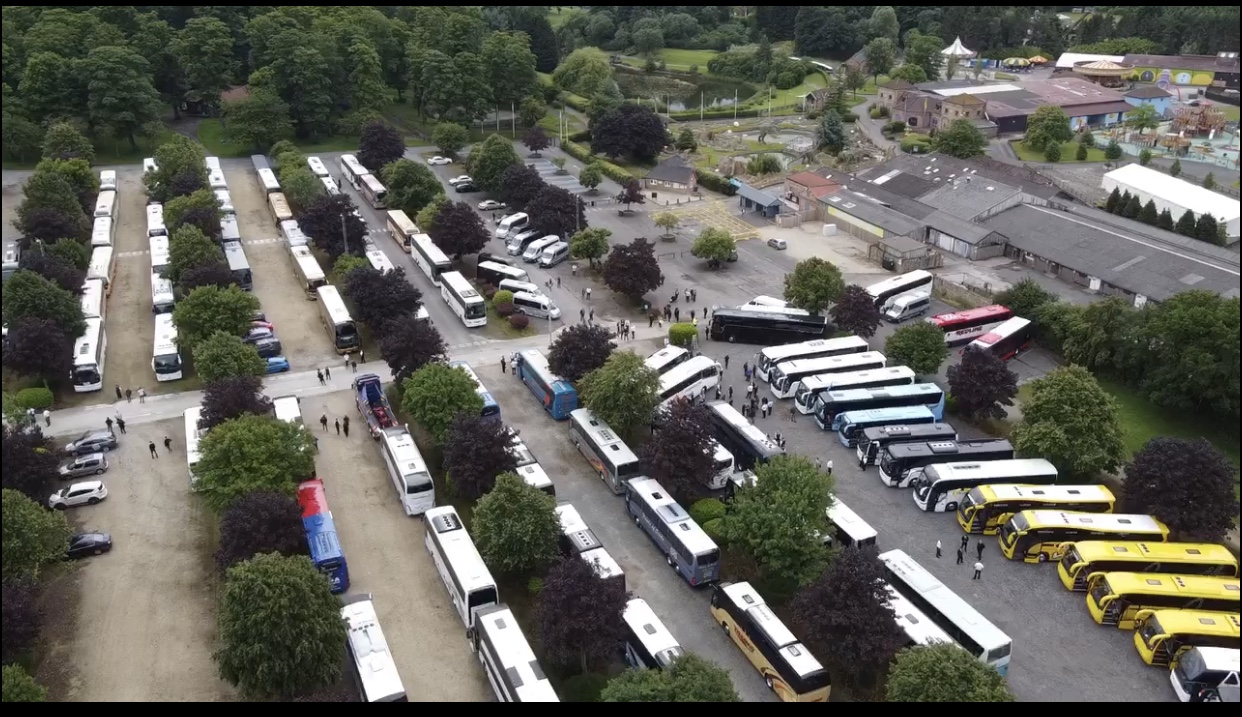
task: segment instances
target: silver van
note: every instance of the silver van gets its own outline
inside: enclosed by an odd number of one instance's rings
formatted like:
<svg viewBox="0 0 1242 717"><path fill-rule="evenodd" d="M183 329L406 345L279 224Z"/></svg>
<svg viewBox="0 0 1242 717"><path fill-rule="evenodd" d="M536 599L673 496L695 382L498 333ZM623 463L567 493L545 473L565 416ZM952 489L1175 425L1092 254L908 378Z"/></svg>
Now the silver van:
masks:
<svg viewBox="0 0 1242 717"><path fill-rule="evenodd" d="M539 260L540 267L549 268L555 266L565 260L569 257L570 249L569 243L561 241L554 244L546 248L542 253Z"/></svg>
<svg viewBox="0 0 1242 717"><path fill-rule="evenodd" d="M103 452L96 452L78 456L63 464L57 469L60 479L70 479L94 475L101 475L109 469L109 463Z"/></svg>
<svg viewBox="0 0 1242 717"><path fill-rule="evenodd" d="M545 249L559 242L559 237L555 235L546 235L530 243L523 252L522 258L525 263L533 263L538 262Z"/></svg>
<svg viewBox="0 0 1242 717"><path fill-rule="evenodd" d="M884 307L882 311L883 318L891 323L900 323L919 316L925 315L930 310L931 294L928 290L915 291L900 295L890 300Z"/></svg>
<svg viewBox="0 0 1242 717"><path fill-rule="evenodd" d="M548 319L559 319L561 315L561 310L549 297L528 292L518 292L514 294L513 304L515 311L522 313L533 318Z"/></svg>
<svg viewBox="0 0 1242 717"><path fill-rule="evenodd" d="M514 256L522 255L528 245L539 237L539 232L532 230L529 230L518 233L508 240L506 249L508 254Z"/></svg>
<svg viewBox="0 0 1242 717"><path fill-rule="evenodd" d="M533 294L542 294L541 288L537 284L509 279L501 279L498 286L498 290L506 290L515 294L519 292L525 292Z"/></svg>

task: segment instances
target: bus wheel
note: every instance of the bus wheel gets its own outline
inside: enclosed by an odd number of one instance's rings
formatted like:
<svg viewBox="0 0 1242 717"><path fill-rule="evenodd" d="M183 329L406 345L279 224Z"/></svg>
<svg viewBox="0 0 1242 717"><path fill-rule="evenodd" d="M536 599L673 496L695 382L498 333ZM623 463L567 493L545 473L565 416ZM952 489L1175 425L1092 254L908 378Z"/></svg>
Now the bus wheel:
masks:
<svg viewBox="0 0 1242 717"><path fill-rule="evenodd" d="M727 335L727 339L729 343L735 343L736 341L736 335L731 332Z"/></svg>
<svg viewBox="0 0 1242 717"><path fill-rule="evenodd" d="M765 684L769 690L775 691L774 683L771 677L765 677Z"/></svg>
<svg viewBox="0 0 1242 717"><path fill-rule="evenodd" d="M675 570L677 569L677 567L673 557L671 555L667 555L666 560L669 566Z"/></svg>
<svg viewBox="0 0 1242 717"><path fill-rule="evenodd" d="M956 512L957 508L957 504L953 502L949 502L951 503L946 504L945 512L951 513Z"/></svg>
<svg viewBox="0 0 1242 717"><path fill-rule="evenodd" d="M1044 563L1048 561L1048 554L1041 552L1038 556L1037 561L1040 563Z"/></svg>

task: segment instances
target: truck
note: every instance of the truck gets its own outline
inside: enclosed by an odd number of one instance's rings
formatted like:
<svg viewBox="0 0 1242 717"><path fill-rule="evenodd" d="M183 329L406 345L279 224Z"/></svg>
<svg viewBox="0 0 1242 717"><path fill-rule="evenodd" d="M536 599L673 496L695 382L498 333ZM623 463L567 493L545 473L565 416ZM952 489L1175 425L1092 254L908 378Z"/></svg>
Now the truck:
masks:
<svg viewBox="0 0 1242 717"><path fill-rule="evenodd" d="M363 374L356 377L352 383L358 410L361 416L368 426L372 439L379 440L384 429L397 426L398 424L384 392L380 377L376 374Z"/></svg>

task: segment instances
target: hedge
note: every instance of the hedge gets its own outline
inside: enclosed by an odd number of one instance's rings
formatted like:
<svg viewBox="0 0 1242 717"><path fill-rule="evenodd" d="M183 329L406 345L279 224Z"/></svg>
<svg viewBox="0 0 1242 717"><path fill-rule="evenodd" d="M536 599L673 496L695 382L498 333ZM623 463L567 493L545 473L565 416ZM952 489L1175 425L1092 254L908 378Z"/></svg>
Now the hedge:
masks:
<svg viewBox="0 0 1242 717"><path fill-rule="evenodd" d="M495 302L493 306L497 314L502 317L508 317L513 315L515 309L513 303L503 302Z"/></svg>
<svg viewBox="0 0 1242 717"><path fill-rule="evenodd" d="M574 142L588 142L591 136L589 130L580 130L582 131L573 132L568 135L568 140Z"/></svg>
<svg viewBox="0 0 1242 717"><path fill-rule="evenodd" d="M700 120L735 119L758 117L766 114L767 107L760 108L738 108L736 112L732 109L709 110L701 112L690 110L668 113L669 117L674 120L687 121Z"/></svg>
<svg viewBox="0 0 1242 717"><path fill-rule="evenodd" d="M45 387L28 387L17 392L14 398L18 406L28 409L34 409L41 410L49 408L52 406L54 399L52 391Z"/></svg>
<svg viewBox="0 0 1242 717"><path fill-rule="evenodd" d="M689 512L692 519L700 525L702 525L712 520L724 517L726 511L726 507L720 500L712 498L700 500L692 504Z"/></svg>
<svg viewBox="0 0 1242 717"><path fill-rule="evenodd" d="M572 141L562 142L561 149L574 158L586 164L594 163L599 166L602 174L610 179L623 185L636 178L632 173L613 163L593 155L587 147Z"/></svg>
<svg viewBox="0 0 1242 717"><path fill-rule="evenodd" d="M725 541L723 533L723 518L717 518L702 524L701 526L705 533L718 545L723 545Z"/></svg>
<svg viewBox="0 0 1242 717"><path fill-rule="evenodd" d="M590 101L587 99L570 92L564 91L561 95L562 101L567 105L581 112L587 112L589 107Z"/></svg>
<svg viewBox="0 0 1242 717"><path fill-rule="evenodd" d="M566 141L561 144L561 149L574 158L582 162L587 163L594 161L594 157L586 147L573 141Z"/></svg>
<svg viewBox="0 0 1242 717"><path fill-rule="evenodd" d="M736 194L737 188L730 183L729 179L716 173L705 170L698 170L697 177L699 186L711 191L723 194L726 196L732 196Z"/></svg>
<svg viewBox="0 0 1242 717"><path fill-rule="evenodd" d="M670 326L668 334L670 344L687 348L691 346L693 341L697 336L697 329L692 323L675 323Z"/></svg>

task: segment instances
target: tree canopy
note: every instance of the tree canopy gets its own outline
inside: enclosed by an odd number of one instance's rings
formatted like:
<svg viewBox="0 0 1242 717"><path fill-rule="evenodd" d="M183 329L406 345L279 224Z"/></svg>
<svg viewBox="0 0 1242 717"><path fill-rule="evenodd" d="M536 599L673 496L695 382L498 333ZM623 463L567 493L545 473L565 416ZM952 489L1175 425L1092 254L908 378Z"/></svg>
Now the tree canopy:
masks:
<svg viewBox="0 0 1242 717"><path fill-rule="evenodd" d="M547 186L537 169L523 164L509 166L501 175L499 195L502 200L515 210L523 209L538 193Z"/></svg>
<svg viewBox="0 0 1242 717"><path fill-rule="evenodd" d="M51 441L40 432L20 429L5 423L0 448L3 470L0 474L4 489L16 490L39 503L47 497L49 483L59 478L57 457Z"/></svg>
<svg viewBox="0 0 1242 717"><path fill-rule="evenodd" d="M258 377L266 373L266 363L253 345L245 343L237 336L220 331L216 331L204 340L193 346L193 352L195 367L199 376L206 382L211 383L236 377Z"/></svg>
<svg viewBox="0 0 1242 717"><path fill-rule="evenodd" d="M525 210L530 218L530 228L544 235L555 235L561 237L570 237L577 231L588 226L584 205L578 197L562 187L544 186L526 206Z"/></svg>
<svg viewBox="0 0 1242 717"><path fill-rule="evenodd" d="M636 104L623 104L607 112L590 126L592 151L614 158L629 156L641 160L650 160L658 156L667 143L667 136L662 120L649 107Z"/></svg>
<svg viewBox="0 0 1242 717"><path fill-rule="evenodd" d="M402 158L384 166L381 172L381 177L388 193L386 202L389 208L404 211L410 216L414 216L443 190L438 179L427 165L413 160Z"/></svg>
<svg viewBox="0 0 1242 717"><path fill-rule="evenodd" d="M948 356L948 348L944 341L944 333L938 326L926 322L918 321L900 327L886 339L884 353L894 365L905 365L921 376L933 376L937 374L941 365Z"/></svg>
<svg viewBox="0 0 1242 717"><path fill-rule="evenodd" d="M730 233L722 229L714 227L706 227L698 236L692 245L691 254L698 258L706 260L715 267L736 256L736 241Z"/></svg>
<svg viewBox="0 0 1242 717"><path fill-rule="evenodd" d="M1129 511L1152 515L1168 525L1176 537L1197 542L1220 542L1233 525L1238 510L1235 491L1237 470L1225 455L1203 438L1191 439L1168 437L1154 437L1136 452L1125 468L1124 497Z"/></svg>
<svg viewBox="0 0 1242 717"><path fill-rule="evenodd" d="M217 332L239 337L249 330L255 311L260 308L259 300L252 294L234 286L221 289L215 286L198 287L176 303L173 315L178 331L179 346L193 349Z"/></svg>
<svg viewBox="0 0 1242 717"><path fill-rule="evenodd" d="M335 195L324 195L302 211L298 217L299 226L309 237L313 238L316 247L324 251L334 263L342 254L364 255L368 230L366 223L355 212L357 208L352 199L346 194L342 193Z"/></svg>
<svg viewBox="0 0 1242 717"><path fill-rule="evenodd" d="M856 284L850 284L843 289L837 301L830 310L830 315L838 330L850 332L862 338L870 338L874 336L881 320L880 310L876 305L874 299L863 287Z"/></svg>
<svg viewBox="0 0 1242 717"><path fill-rule="evenodd" d="M578 382L582 377L603 365L616 347L607 329L601 325L591 324L573 324L563 329L549 348L548 355L549 366L554 373L573 383Z"/></svg>
<svg viewBox="0 0 1242 717"><path fill-rule="evenodd" d="M961 159L983 155L988 145L988 138L969 119L956 119L938 131L932 142L932 146L937 151Z"/></svg>
<svg viewBox="0 0 1242 717"><path fill-rule="evenodd" d="M1067 113L1061 107L1054 105L1042 105L1028 118L1025 143L1030 147L1038 151L1042 151L1050 144L1062 144L1074 138Z"/></svg>
<svg viewBox="0 0 1242 717"><path fill-rule="evenodd" d="M369 265L359 267L349 272L345 278L345 292L353 304L353 316L367 325L377 330L391 320L404 315L415 313L422 304L422 293L407 280L404 267L398 267L382 273Z"/></svg>
<svg viewBox="0 0 1242 717"><path fill-rule="evenodd" d="M1053 463L1065 478L1092 479L1099 473L1114 471L1120 463L1125 449L1119 422L1116 402L1087 370L1079 366L1061 367L1030 383L1031 394L1022 404L1023 419L1013 431L1014 446L1022 455L1045 458Z"/></svg>
<svg viewBox="0 0 1242 717"><path fill-rule="evenodd" d="M476 185L485 191L496 192L501 189L500 181L506 169L512 166L521 164L511 140L499 134L492 134L472 150L470 158L470 171Z"/></svg>
<svg viewBox="0 0 1242 717"><path fill-rule="evenodd" d="M298 482L314 477L315 440L304 426L281 421L270 415L244 415L215 427L199 440L200 459L195 467L196 489L215 512L221 512L242 497L258 490L267 490L290 496L295 494Z"/></svg>
<svg viewBox="0 0 1242 717"><path fill-rule="evenodd" d="M287 556L306 554L307 548L301 508L295 498L278 492L261 490L243 496L231 504L222 514L220 520L220 543L214 558L221 571L266 552Z"/></svg>
<svg viewBox="0 0 1242 717"><path fill-rule="evenodd" d="M0 497L2 513L2 571L4 580L36 579L43 568L64 558L72 531L63 512L47 510L40 504L18 491L4 488Z"/></svg>
<svg viewBox="0 0 1242 717"><path fill-rule="evenodd" d="M2 698L4 703L17 702L36 703L45 702L47 698L47 691L26 670L21 664L5 664L3 668L2 681Z"/></svg>
<svg viewBox="0 0 1242 717"><path fill-rule="evenodd" d="M622 435L626 435L637 427L651 420L652 412L659 403L659 374L646 366L638 355L628 351L612 352L603 366L586 375L579 383L578 390L583 404L602 420Z"/></svg>
<svg viewBox="0 0 1242 717"><path fill-rule="evenodd" d="M22 318L9 326L9 333L5 340L4 357L4 367L21 375L39 377L53 385L65 383L73 369L73 347L76 339L71 337L54 321L43 318Z"/></svg>
<svg viewBox="0 0 1242 717"><path fill-rule="evenodd" d="M13 273L3 285L2 308L4 323L11 326L24 319L45 320L52 323L68 336L77 337L85 332L86 322L79 299L73 294L32 271L22 269Z"/></svg>
<svg viewBox="0 0 1242 717"><path fill-rule="evenodd" d="M1 605L3 614L3 632L0 641L0 654L5 665L16 662L26 656L28 650L33 647L38 637L43 621L43 614L38 603L39 592L34 581L21 579L11 580L7 579L3 581Z"/></svg>
<svg viewBox="0 0 1242 717"><path fill-rule="evenodd" d="M389 366L395 381L402 382L413 373L429 363L443 361L447 355L447 348L439 332L429 320L417 318L414 313L407 313L385 323L379 342L380 355Z"/></svg>
<svg viewBox="0 0 1242 717"><path fill-rule="evenodd" d="M474 381L464 370L439 363L428 363L410 375L402 384L402 406L407 413L433 436L442 445L453 421L459 414L478 416L482 410L484 401L477 395Z"/></svg>
<svg viewBox="0 0 1242 717"><path fill-rule="evenodd" d="M474 510L473 538L488 568L502 574L517 575L528 574L548 565L556 558L561 530L560 518L556 511L556 498L529 484L512 472L505 472L496 477L494 488L480 499Z"/></svg>
<svg viewBox="0 0 1242 717"><path fill-rule="evenodd" d="M1016 702L1003 677L994 669L951 642L907 648L898 653L889 671L886 687L886 697L888 702L977 702L981 703Z"/></svg>
<svg viewBox="0 0 1242 717"><path fill-rule="evenodd" d="M603 276L605 284L612 290L636 300L640 299L644 294L659 287L663 275L655 255L654 244L640 236L628 244L613 245L603 265Z"/></svg>
<svg viewBox="0 0 1242 717"><path fill-rule="evenodd" d="M793 272L784 277L784 298L795 306L819 315L832 303L838 300L844 291L845 285L839 268L832 263L818 257L813 257L797 263Z"/></svg>
<svg viewBox="0 0 1242 717"><path fill-rule="evenodd" d="M551 660L566 665L579 664L584 672L592 662L609 658L614 655L624 630L622 616L628 597L618 581L600 579L592 565L576 555L558 559L545 578L535 606L535 621L540 643Z"/></svg>
<svg viewBox="0 0 1242 717"><path fill-rule="evenodd" d="M956 412L970 419L989 419L1000 420L1007 416L1005 406L1013 406L1018 392L1017 375L1009 369L1004 361L989 351L968 350L963 353L961 362L947 368L947 377Z"/></svg>
<svg viewBox="0 0 1242 717"><path fill-rule="evenodd" d="M246 415L261 415L270 411L270 405L261 392L263 381L256 375L238 375L216 379L207 383L203 397L199 428L206 430L225 422Z"/></svg>
<svg viewBox="0 0 1242 717"><path fill-rule="evenodd" d="M658 429L643 447L641 457L645 472L684 502L705 490L716 472L714 455L715 441L710 410L703 404L690 400L674 400L662 413L658 421Z"/></svg>
<svg viewBox="0 0 1242 717"><path fill-rule="evenodd" d="M693 653L685 653L674 661L670 668L656 670L643 668L629 669L612 678L600 693L599 702L659 702L664 703L687 702L703 703L740 701L727 671L711 662Z"/></svg>
<svg viewBox="0 0 1242 717"><path fill-rule="evenodd" d="M477 253L486 247L490 236L480 217L470 205L464 202L444 201L437 209L430 227L419 226L428 232L434 244L447 254L459 259L463 255Z"/></svg>
<svg viewBox="0 0 1242 717"><path fill-rule="evenodd" d="M593 227L576 232L569 240L571 256L576 259L587 259L592 267L602 257L609 253L609 238L613 232L605 228Z"/></svg>
<svg viewBox="0 0 1242 717"><path fill-rule="evenodd" d="M511 449L512 436L508 427L490 417L486 418L478 414L458 413L452 420L443 445L443 466L456 494L471 500L478 500L493 489L498 476L516 470L518 461Z"/></svg>
<svg viewBox="0 0 1242 717"><path fill-rule="evenodd" d="M220 263L223 259L223 254L218 244L206 235L198 226L192 224L182 226L172 232L169 238L169 248L168 279L178 286L182 285L185 273L197 267L208 264Z"/></svg>
<svg viewBox="0 0 1242 717"><path fill-rule="evenodd" d="M358 161L373 172L377 173L389 164L397 161L404 156L405 148L404 140L399 130L384 121L374 121L366 124L362 129L357 156Z"/></svg>

